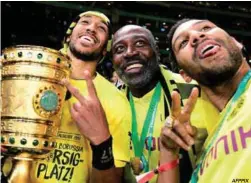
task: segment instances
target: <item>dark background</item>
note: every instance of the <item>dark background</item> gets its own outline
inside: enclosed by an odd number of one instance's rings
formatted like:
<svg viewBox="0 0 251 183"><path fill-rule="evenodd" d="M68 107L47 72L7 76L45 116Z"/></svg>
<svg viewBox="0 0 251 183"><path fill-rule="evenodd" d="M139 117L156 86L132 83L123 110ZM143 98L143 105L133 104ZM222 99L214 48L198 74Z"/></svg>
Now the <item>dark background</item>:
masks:
<svg viewBox="0 0 251 183"><path fill-rule="evenodd" d="M104 1L97 2L91 1L77 1L61 2L38 1L34 2L1 2L1 49L9 46L19 44L28 44L45 46L56 49L60 49L64 35L69 25L75 17L75 16L84 11L91 10L97 10L103 12L111 19L113 27L113 32L125 24L137 24L146 27L152 31L159 46L163 63L167 65L170 69L174 70L172 63L167 59L168 53L168 45L166 41L167 34L171 26L178 20L185 18L189 18L208 19L226 30L235 37L247 47L248 53L251 53L251 2L197 2L185 2L137 1L120 2ZM103 65L104 68L111 67L111 62L107 59Z"/></svg>

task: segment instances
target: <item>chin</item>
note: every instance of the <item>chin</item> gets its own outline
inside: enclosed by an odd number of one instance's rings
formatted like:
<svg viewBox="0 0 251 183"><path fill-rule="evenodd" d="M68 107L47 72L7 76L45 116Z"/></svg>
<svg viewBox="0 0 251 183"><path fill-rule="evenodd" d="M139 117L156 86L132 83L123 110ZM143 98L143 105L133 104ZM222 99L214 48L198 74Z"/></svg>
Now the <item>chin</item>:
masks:
<svg viewBox="0 0 251 183"><path fill-rule="evenodd" d="M127 81L129 87L138 88L142 88L149 84L151 82L151 78L146 76L146 75L141 76L143 75L136 77L127 79L128 83Z"/></svg>

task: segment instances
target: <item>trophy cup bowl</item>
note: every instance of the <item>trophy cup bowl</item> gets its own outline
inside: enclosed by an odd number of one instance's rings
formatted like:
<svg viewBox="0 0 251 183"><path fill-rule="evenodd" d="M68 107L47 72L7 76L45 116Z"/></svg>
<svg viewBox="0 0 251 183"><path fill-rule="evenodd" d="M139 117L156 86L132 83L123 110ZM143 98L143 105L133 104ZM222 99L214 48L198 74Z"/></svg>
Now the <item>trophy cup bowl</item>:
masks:
<svg viewBox="0 0 251 183"><path fill-rule="evenodd" d="M2 155L13 158L16 162L13 166L10 174L9 182L29 182L26 173L30 174L29 166L27 162L38 159L42 159L46 157L51 150L55 147L55 139L60 123L62 108L65 99L66 87L59 82L64 78L69 78L70 70L70 60L64 55L58 51L45 47L29 45L19 45L3 49L1 63L2 67L1 98L2 105L1 114L1 145L6 151ZM23 171L23 167L28 170Z"/></svg>

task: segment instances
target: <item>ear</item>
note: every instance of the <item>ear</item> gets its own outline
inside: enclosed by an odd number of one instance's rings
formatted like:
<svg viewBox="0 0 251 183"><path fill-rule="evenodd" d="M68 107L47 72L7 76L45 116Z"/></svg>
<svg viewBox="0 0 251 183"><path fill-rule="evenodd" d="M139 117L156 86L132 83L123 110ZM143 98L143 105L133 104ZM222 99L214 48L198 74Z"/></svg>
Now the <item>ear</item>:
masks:
<svg viewBox="0 0 251 183"><path fill-rule="evenodd" d="M182 68L179 72L179 73L187 83L189 83L193 80L192 79Z"/></svg>
<svg viewBox="0 0 251 183"><path fill-rule="evenodd" d="M159 48L157 44L154 45L156 50L157 61L160 62L161 58L160 57L160 52Z"/></svg>
<svg viewBox="0 0 251 183"><path fill-rule="evenodd" d="M231 37L231 38L240 50L242 50L243 46L240 42L239 42L233 37Z"/></svg>

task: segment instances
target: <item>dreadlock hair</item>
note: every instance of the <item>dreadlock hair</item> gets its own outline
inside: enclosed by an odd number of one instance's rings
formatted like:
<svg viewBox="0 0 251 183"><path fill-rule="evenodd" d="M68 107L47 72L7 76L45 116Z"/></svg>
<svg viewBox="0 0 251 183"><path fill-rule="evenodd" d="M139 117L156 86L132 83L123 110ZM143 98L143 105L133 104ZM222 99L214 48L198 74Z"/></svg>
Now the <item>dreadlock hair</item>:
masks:
<svg viewBox="0 0 251 183"><path fill-rule="evenodd" d="M185 18L183 19L182 19L175 23L171 28L167 36L167 42L169 46L169 60L175 63L177 66L178 68L178 63L174 54L172 46L172 39L177 28L182 24L191 20L193 19Z"/></svg>
<svg viewBox="0 0 251 183"><path fill-rule="evenodd" d="M96 16L100 18L104 21L108 28L108 40L105 46L106 48L107 54L102 58L101 59L98 63L100 64L106 58L107 58L110 53L111 48L112 34L112 30L111 23L108 17L101 12L97 11L87 11L78 15L73 21L70 25L68 29L67 30L66 34L64 38L63 44L63 48L60 51L64 54L66 55L67 54L67 50L69 46L69 42L70 40L68 39L72 33L74 29L81 17L90 15L92 16Z"/></svg>

